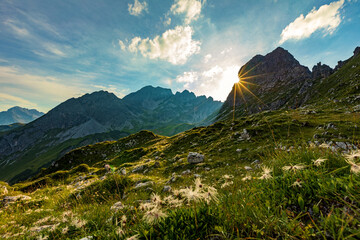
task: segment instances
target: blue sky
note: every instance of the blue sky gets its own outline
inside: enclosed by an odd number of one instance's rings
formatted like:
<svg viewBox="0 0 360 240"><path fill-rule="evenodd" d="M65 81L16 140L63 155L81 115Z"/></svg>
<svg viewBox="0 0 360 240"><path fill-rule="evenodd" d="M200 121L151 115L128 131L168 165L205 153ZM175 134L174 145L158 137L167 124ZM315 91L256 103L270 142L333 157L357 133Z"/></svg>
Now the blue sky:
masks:
<svg viewBox="0 0 360 240"><path fill-rule="evenodd" d="M29 108L35 108L46 112L68 98L99 90L107 90L121 97L144 86L149 85L171 88L173 92L188 89L198 95L211 96L219 100L224 100L236 81L238 69L256 54L265 54L280 46L288 50L304 65L310 68L319 61L334 67L338 61L349 58L356 46L360 45L360 2L353 0L326 1L322 0L258 0L254 1L242 0L124 0L105 1L81 0L51 0L1 0L0 5L0 112L16 105Z"/></svg>

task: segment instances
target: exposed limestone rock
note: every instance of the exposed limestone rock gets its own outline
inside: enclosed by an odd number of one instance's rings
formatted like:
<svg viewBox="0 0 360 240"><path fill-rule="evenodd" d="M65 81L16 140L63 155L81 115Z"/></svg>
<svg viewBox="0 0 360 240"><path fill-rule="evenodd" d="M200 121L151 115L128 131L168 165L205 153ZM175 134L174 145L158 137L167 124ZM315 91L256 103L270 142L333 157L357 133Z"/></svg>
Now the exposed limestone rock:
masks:
<svg viewBox="0 0 360 240"><path fill-rule="evenodd" d="M320 79L325 78L331 75L334 71L332 68L325 64L321 64L321 62L320 62L312 68L312 78L315 79Z"/></svg>
<svg viewBox="0 0 360 240"><path fill-rule="evenodd" d="M189 152L187 159L188 162L192 164L196 164L199 163L204 162L205 156L196 152Z"/></svg>

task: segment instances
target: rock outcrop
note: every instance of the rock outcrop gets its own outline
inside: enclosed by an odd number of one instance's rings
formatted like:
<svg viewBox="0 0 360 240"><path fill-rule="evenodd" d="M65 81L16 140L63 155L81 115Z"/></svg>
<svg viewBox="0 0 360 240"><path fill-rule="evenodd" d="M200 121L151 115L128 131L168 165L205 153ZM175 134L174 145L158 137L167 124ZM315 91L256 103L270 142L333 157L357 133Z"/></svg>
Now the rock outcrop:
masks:
<svg viewBox="0 0 360 240"><path fill-rule="evenodd" d="M310 70L306 67L301 65L288 51L279 47L265 56L259 55L255 56L240 69L239 74L239 84L235 84L232 90L228 96L220 112L221 115L225 111L231 111L234 106L243 109L242 112L249 114L259 112L265 110L273 110L285 107L297 107L305 97L303 93L313 84Z"/></svg>
<svg viewBox="0 0 360 240"><path fill-rule="evenodd" d="M334 71L332 68L325 64L321 64L321 62L320 62L312 68L312 77L314 80L318 79L322 79L330 76Z"/></svg>

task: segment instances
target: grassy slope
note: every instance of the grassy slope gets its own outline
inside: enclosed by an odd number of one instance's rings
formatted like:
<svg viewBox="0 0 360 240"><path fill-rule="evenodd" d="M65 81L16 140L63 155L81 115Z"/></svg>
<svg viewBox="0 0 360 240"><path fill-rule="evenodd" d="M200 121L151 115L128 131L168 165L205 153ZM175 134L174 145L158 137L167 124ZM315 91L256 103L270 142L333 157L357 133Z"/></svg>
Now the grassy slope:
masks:
<svg viewBox="0 0 360 240"><path fill-rule="evenodd" d="M171 137L158 136L146 130L117 141L100 143L77 149L67 154L52 167L42 172L35 178L10 187L3 183L10 191L7 195L29 195L31 200L18 202L0 210L0 237L5 238L25 238L34 239L44 235L54 239L62 238L75 239L91 235L96 239L123 239L136 234L142 239L236 239L248 237L253 238L312 239L355 239L360 237L360 188L360 175L351 172L351 166L345 161L346 151L360 146L359 109L353 107L359 104L358 91L360 65L358 56L329 78L317 83L310 104L302 109L265 112L245 117L241 115L241 109L237 109L234 122L231 114L222 121L207 127L198 127ZM203 200L184 202L181 206L173 207L163 200L157 207L156 215L167 214L166 218L150 223L143 218L156 212L142 211L141 202L149 200L154 192L160 194L162 199L169 196L184 200L184 196L172 192L166 193L162 191L164 185L170 185L174 189L182 189L194 185L194 174L200 174L204 184L213 185L218 191L218 201L213 200L208 203ZM191 150L205 154L205 162L197 165L187 164L186 157ZM267 180L261 179L262 169L251 163L256 160L272 169L271 178ZM305 168L296 172L282 170L283 166L290 166L301 163ZM109 208L117 201L122 201L127 207L116 212ZM136 183L154 181L150 187L135 188ZM319 158L328 159L319 167L314 166L312 161ZM243 141L239 138L245 128L251 138ZM111 164L113 173L105 174L104 164ZM347 143L347 150L335 147L342 143ZM136 172L131 171L141 165L145 165L143 170ZM244 166L251 166L254 170L247 172ZM330 148L323 148L320 143L328 143ZM124 167L128 173L124 176L120 172ZM168 183L172 176L176 176L176 181ZM181 174L188 169L192 174ZM41 226L48 229L36 231ZM246 175L250 180L242 181ZM296 181L301 187L294 185Z"/></svg>
<svg viewBox="0 0 360 240"><path fill-rule="evenodd" d="M222 121L208 127L195 128L170 138L160 136L144 131L117 141L101 143L77 149L71 152L58 161L58 167L50 168L35 179L12 186L11 195L25 194L32 197L32 200L18 203L1 211L0 218L4 227L0 229L0 236L9 236L20 233L30 238L44 234L53 239L64 237L72 239L91 235L99 239L122 239L119 234L120 228L125 231L125 237L137 234L153 238L184 239L206 238L215 234L220 239L231 239L248 236L258 238L294 238L351 237L360 236L358 231L360 200L358 185L360 181L359 175L351 174L349 167L340 151L333 151L309 146L308 141L328 142L332 140L350 143L359 146L359 129L353 127L359 124L359 113L325 110L310 114L306 108L288 111L265 112L231 121ZM168 197L172 193L162 193L163 185L170 185L174 190L193 185L193 173L200 174L205 184L213 185L219 191L219 203L191 202L175 209L164 205L161 207L168 217L154 225L142 220L144 212L139 210L139 200L146 200L150 198L152 191ZM251 164L254 160L260 160L262 164L273 168L272 179L260 181L261 171ZM204 163L197 165L187 164L186 157L191 150L205 154L206 159ZM281 171L282 166L300 163L307 165L307 169L294 173ZM113 203L120 200L129 207L115 213L109 209ZM144 188L135 189L134 185L138 182L150 181L155 183L150 189ZM107 163L111 165L115 172L107 175L107 180L99 180L105 173L103 166ZM313 166L312 160L322 157L330 159L320 168ZM247 174L243 166L252 166L255 170L250 172L253 180L247 181L240 180ZM35 226L54 225L54 231L47 229L40 233L34 231ZM242 141L238 138L246 128L252 139ZM133 168L140 165L146 165L147 172L132 173ZM178 176L174 183L167 183L173 172ZM302 188L290 187L298 179L302 182ZM126 177L116 172L123 168L127 170ZM127 222L122 226L121 219L123 215L127 215ZM235 177L227 181L223 175L231 175ZM190 175L180 174L187 169L191 171ZM330 122L335 128L324 129ZM234 182L226 187L220 188L226 182ZM154 167L155 161L160 163L159 169ZM75 223L84 220L84 226ZM80 190L74 190L79 186L85 186ZM88 187L85 181L93 182ZM314 139L315 134L320 137Z"/></svg>

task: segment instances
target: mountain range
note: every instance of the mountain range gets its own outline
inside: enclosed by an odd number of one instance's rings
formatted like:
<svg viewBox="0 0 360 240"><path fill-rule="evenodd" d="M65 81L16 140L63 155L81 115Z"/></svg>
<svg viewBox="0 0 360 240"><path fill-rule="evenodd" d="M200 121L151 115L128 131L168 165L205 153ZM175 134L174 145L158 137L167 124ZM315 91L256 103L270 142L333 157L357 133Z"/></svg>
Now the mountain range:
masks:
<svg viewBox="0 0 360 240"><path fill-rule="evenodd" d="M4 111L0 112L0 125L9 125L15 123L28 123L44 115L44 113L40 112L35 109L31 109L23 108L17 106L11 108L6 111Z"/></svg>
<svg viewBox="0 0 360 240"><path fill-rule="evenodd" d="M96 92L77 98L72 98L59 105L40 118L22 127L0 134L0 175L2 180L13 181L29 177L40 168L47 166L53 161L74 148L102 141L117 139L144 129L151 130L162 135L172 135L199 125L202 121L215 112L221 107L222 103L218 101L214 101L211 97L197 96L187 90L173 94L171 90L159 87L147 86L120 99L113 94L105 91Z"/></svg>
<svg viewBox="0 0 360 240"><path fill-rule="evenodd" d="M85 95L79 98L72 98L59 105L40 118L22 127L9 131L0 134L0 176L11 183L28 178L38 172L42 167L46 167L74 148L108 140L115 140L141 130L150 130L155 133L170 136L200 125L210 124L216 121L247 115L269 110L292 109L303 107L311 103L315 104L347 101L353 105L358 102L359 83L357 79L356 65L359 57L359 48L355 49L354 54L349 60L339 62L335 69L320 63L314 66L311 72L307 67L301 65L288 51L280 47L265 56L257 55L239 69L239 83L235 84L224 104L204 96L197 97L187 90L173 94L171 90L158 87L147 86L120 99L113 94L105 91L100 91Z"/></svg>
<svg viewBox="0 0 360 240"><path fill-rule="evenodd" d="M357 239L360 235L359 229L360 139L360 48L356 48L352 57L339 63L334 69L320 63L310 70L302 65L286 50L279 48L265 56L256 56L239 70L240 81L235 84L225 103L214 102L211 98L198 97L187 91L174 94L168 89L146 87L121 99L110 93L101 91L68 100L33 122L0 134L0 150L16 151L3 160L0 174L8 183L0 181L0 238L9 239L64 239L236 239L241 238L274 239ZM179 133L170 137L139 129L146 126L158 132ZM132 131L138 132L121 138ZM19 145L28 146L22 150Z"/></svg>

